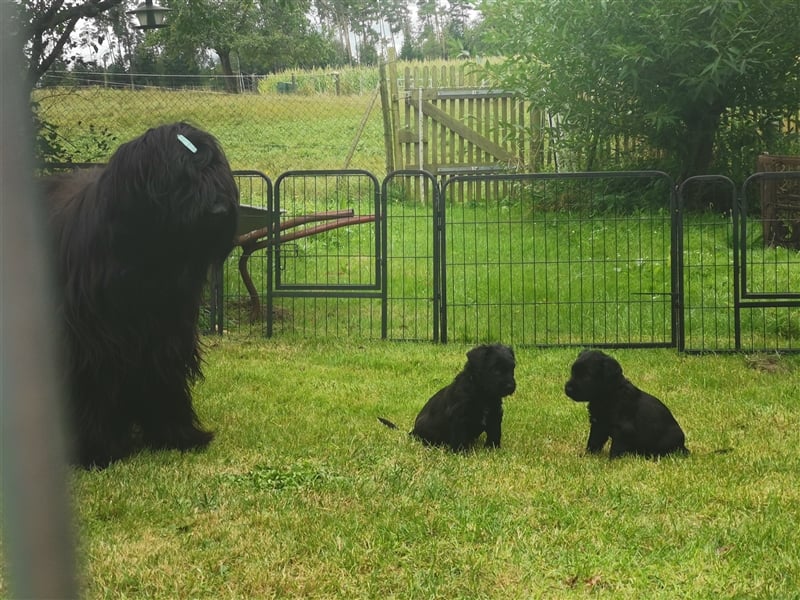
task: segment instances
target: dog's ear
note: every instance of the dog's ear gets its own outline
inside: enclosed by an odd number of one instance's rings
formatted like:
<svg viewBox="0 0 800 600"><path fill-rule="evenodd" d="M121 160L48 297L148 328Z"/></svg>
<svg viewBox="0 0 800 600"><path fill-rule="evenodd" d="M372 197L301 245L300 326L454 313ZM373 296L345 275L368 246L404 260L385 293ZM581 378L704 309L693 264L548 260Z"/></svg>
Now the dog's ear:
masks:
<svg viewBox="0 0 800 600"><path fill-rule="evenodd" d="M488 346L484 345L480 345L473 348L466 353L466 356L468 360L468 365L477 365L481 363L484 359L486 355L488 350Z"/></svg>
<svg viewBox="0 0 800 600"><path fill-rule="evenodd" d="M605 355L603 361L603 375L605 380L610 381L616 380L622 377L623 373L621 365L617 360L610 356Z"/></svg>

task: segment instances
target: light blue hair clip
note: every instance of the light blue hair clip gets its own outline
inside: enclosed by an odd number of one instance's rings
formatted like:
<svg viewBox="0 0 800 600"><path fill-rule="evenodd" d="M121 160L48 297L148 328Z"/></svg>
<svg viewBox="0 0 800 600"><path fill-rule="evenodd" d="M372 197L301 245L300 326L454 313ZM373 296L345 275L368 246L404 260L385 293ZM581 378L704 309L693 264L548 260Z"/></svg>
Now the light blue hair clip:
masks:
<svg viewBox="0 0 800 600"><path fill-rule="evenodd" d="M177 139L190 151L194 154L198 153L197 152L197 148L188 138L181 134L177 134Z"/></svg>

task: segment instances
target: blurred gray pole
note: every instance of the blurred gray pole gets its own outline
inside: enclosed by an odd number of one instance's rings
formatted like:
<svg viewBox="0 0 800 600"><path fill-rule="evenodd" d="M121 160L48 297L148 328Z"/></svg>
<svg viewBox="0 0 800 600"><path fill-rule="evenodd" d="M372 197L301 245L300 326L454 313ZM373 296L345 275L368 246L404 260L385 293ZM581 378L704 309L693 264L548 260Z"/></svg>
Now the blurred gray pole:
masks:
<svg viewBox="0 0 800 600"><path fill-rule="evenodd" d="M50 267L46 262L44 220L33 188L32 129L23 77L21 44L12 15L19 5L8 0L0 0L0 413L2 440L2 467L3 539L8 570L10 598L69 598L78 596L71 514L69 508L60 397L59 376L55 343L58 339Z"/></svg>

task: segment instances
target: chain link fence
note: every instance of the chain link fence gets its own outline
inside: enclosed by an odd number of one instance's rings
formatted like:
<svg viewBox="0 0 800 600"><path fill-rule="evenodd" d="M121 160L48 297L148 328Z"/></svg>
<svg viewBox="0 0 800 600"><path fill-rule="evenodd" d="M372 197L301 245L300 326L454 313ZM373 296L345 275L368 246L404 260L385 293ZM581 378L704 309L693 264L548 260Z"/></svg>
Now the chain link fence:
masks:
<svg viewBox="0 0 800 600"><path fill-rule="evenodd" d="M248 80L249 91L237 94L223 93L200 77L157 79L151 75L144 76L61 73L47 74L33 94L40 120L53 128L56 143L62 151L56 162L105 162L120 143L136 137L151 127L170 122L187 121L214 134L220 141L233 169L254 169L276 177L282 172L295 169L330 169L359 168L381 175L386 171L381 108L376 85L365 79L354 85L336 84L336 74L321 74L303 79L265 79L252 76Z"/></svg>

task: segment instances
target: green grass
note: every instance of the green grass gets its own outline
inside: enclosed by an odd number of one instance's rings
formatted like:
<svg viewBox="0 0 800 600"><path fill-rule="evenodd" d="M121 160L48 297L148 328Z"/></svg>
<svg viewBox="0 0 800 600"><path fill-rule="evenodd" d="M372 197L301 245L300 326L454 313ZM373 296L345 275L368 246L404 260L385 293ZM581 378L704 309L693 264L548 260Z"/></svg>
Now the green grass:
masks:
<svg viewBox="0 0 800 600"><path fill-rule="evenodd" d="M206 380L195 388L196 408L204 423L217 431L216 441L203 453L147 452L98 472L75 472L72 482L86 598L664 598L794 598L800 578L800 533L793 518L800 500L798 357L682 356L667 350L616 351L628 378L665 400L684 427L692 454L687 458L609 460L582 454L589 428L585 408L565 398L562 387L576 351L518 349L518 392L506 401L502 449L456 454L425 447L375 421L380 414L408 429L426 397L450 381L463 364L466 346L372 342L286 342L231 336L206 339Z"/></svg>
<svg viewBox="0 0 800 600"><path fill-rule="evenodd" d="M586 343L671 344L671 269L669 216L664 214L590 215L566 211L529 214L524 202L498 210L481 204L448 207L446 288L448 312L448 340L467 343L500 338L527 345L561 345ZM712 214L686 215L684 222L684 316L688 350L730 350L734 348L734 283L731 220ZM388 338L393 339L431 339L433 328L433 291L432 208L415 204L390 203L388 209ZM304 239L284 249L282 281L364 283L374 279L374 228L360 225ZM375 300L333 300L276 298L280 318L278 333L303 332L307 335L344 335L361 327L372 337L380 337ZM795 307L744 309L742 313L742 346L745 350L796 349L800 343L800 311ZM749 273L757 291L800 291L800 254L781 248L762 249L756 240L749 255ZM228 328L250 327L241 310L243 291L236 268L237 252L227 261ZM266 265L263 251L251 259L251 273L264 294Z"/></svg>
<svg viewBox="0 0 800 600"><path fill-rule="evenodd" d="M342 169L352 148L354 152L348 167L365 169L380 174L385 172L382 120L379 101L370 112L362 133L358 135L360 124L370 108L371 95L323 96L231 94L206 92L149 90L136 91L93 88L74 89L48 88L35 92L34 97L39 103L42 117L57 126L78 160L93 162L105 161L119 144L140 135L149 127L181 120L190 122L211 132L218 138L233 168L259 170L273 178L288 170L311 169ZM108 152L94 154L90 125L97 131L107 131L115 140Z"/></svg>

